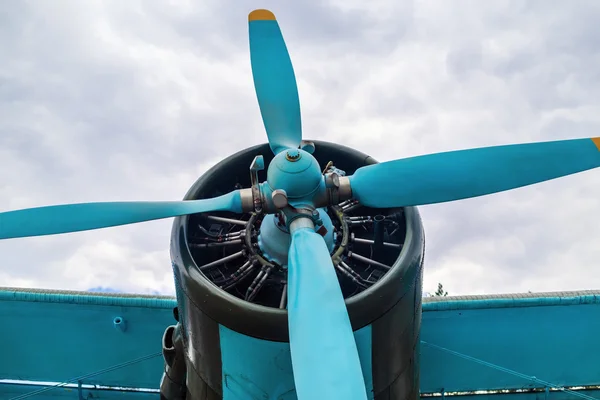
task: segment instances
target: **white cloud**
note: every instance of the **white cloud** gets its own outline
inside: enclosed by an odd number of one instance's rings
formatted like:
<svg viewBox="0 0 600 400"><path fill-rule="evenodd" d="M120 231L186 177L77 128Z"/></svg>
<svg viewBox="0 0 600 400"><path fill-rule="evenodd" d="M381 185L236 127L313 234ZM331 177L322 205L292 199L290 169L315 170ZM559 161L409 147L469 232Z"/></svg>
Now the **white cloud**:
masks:
<svg viewBox="0 0 600 400"><path fill-rule="evenodd" d="M0 209L11 209L40 205L86 201L179 199L202 172L231 153L266 140L253 89L248 53L246 15L255 5L248 1L169 2L23 2L0 5L0 44L4 55L0 73ZM305 137L337 142L359 149L382 161L412 155L480 146L594 136L600 131L598 66L600 49L595 32L600 6L590 0L549 7L546 2L516 1L468 2L460 7L450 3L382 0L374 3L340 1L295 3L265 2L278 14L294 63L299 83ZM600 288L600 226L594 217L600 210L600 171L590 172L498 195L421 208L428 242L425 289L433 293L439 280L451 294ZM89 232L0 242L0 284L79 289L102 286L131 291L172 291L168 250L171 220Z"/></svg>

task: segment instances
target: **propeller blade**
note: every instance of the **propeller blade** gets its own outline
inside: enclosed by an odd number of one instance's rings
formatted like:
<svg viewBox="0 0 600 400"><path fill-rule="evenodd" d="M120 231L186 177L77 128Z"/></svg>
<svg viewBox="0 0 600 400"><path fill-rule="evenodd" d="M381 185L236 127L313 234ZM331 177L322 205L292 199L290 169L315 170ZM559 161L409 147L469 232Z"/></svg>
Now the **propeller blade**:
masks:
<svg viewBox="0 0 600 400"><path fill-rule="evenodd" d="M595 168L600 166L600 138L593 138L501 146L446 152L391 161L359 168L349 179L353 196L366 206L382 208L421 205L451 201L490 194L529 185Z"/></svg>
<svg viewBox="0 0 600 400"><path fill-rule="evenodd" d="M276 154L289 148L298 148L302 139L301 120L299 99L297 85L291 60L279 26L273 13L267 10L253 10L249 15L249 35L251 64L255 88L264 124L272 151Z"/></svg>
<svg viewBox="0 0 600 400"><path fill-rule="evenodd" d="M292 364L297 395L299 399L366 400L366 390L355 339L340 286L326 245L322 237L311 228L301 227L296 230L292 229L291 245L288 257L288 318Z"/></svg>
<svg viewBox="0 0 600 400"><path fill-rule="evenodd" d="M239 191L233 191L228 194L210 199L164 202L116 202L88 203L61 205L33 208L0 213L0 239L58 234L110 227L190 214L214 211L223 211L242 212L241 198Z"/></svg>

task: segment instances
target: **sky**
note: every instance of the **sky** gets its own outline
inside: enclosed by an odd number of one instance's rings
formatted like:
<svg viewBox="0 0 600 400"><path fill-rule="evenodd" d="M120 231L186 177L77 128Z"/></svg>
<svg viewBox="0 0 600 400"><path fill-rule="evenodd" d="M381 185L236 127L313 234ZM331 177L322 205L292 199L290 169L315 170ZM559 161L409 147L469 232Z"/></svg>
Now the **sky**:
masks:
<svg viewBox="0 0 600 400"><path fill-rule="evenodd" d="M304 138L336 142L358 149L380 161L450 150L496 145L600 136L600 42L597 38L600 2L476 1L310 0L303 2L233 0L177 1L53 1L0 2L0 210L89 201L179 200L202 173L226 156L266 140L253 86L249 60L247 15L253 8L270 8L277 16L293 60L300 93ZM600 289L600 169L544 183L480 198L420 207L427 239L424 291L434 292L439 281L451 295ZM141 293L174 293L168 246L172 219L63 235L0 241L0 286L85 290L93 288Z"/></svg>

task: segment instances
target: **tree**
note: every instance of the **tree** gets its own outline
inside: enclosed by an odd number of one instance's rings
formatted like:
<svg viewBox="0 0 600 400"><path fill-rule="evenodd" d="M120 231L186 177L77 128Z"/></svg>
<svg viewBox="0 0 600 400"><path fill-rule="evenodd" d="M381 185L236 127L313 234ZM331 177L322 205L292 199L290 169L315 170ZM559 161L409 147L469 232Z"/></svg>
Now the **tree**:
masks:
<svg viewBox="0 0 600 400"><path fill-rule="evenodd" d="M448 292L444 291L444 289L442 283L438 283L438 287L437 291L434 294L435 297L444 297L448 295Z"/></svg>

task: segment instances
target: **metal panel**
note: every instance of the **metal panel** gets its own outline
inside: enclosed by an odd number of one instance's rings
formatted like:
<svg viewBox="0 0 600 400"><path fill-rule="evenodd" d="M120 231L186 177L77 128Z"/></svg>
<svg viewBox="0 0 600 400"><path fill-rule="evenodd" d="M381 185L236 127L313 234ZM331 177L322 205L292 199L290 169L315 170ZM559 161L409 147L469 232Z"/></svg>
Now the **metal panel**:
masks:
<svg viewBox="0 0 600 400"><path fill-rule="evenodd" d="M110 386L123 386L153 388L158 387L162 372L163 362L160 352L162 335L166 327L174 322L172 310L176 303L172 298L154 298L138 296L95 295L88 293L50 293L42 291L27 292L11 289L0 290L0 341L3 345L0 351L0 379L62 382L78 377L94 373L153 354L152 358L84 379L83 383L92 383ZM113 323L115 317L122 317L127 328L124 332L116 328Z"/></svg>
<svg viewBox="0 0 600 400"><path fill-rule="evenodd" d="M150 354L157 354L154 358L84 379L84 383L94 383L111 386L146 387L157 388L162 371L162 359L158 355L162 333L173 321L171 309L176 304L173 298L152 298L140 296L94 295L87 293L54 293L0 289L0 339L3 344L0 354L0 379L17 379L60 382L91 373ZM597 362L600 344L596 337L600 327L600 292L465 298L425 299L423 306L422 340L517 372L562 385L600 385L600 366ZM421 349L421 391L425 393L438 392L443 388L447 392L530 387L533 382L422 344ZM123 333L112 325L115 316L124 317L128 329ZM0 398L9 398L6 384L0 387Z"/></svg>
<svg viewBox="0 0 600 400"><path fill-rule="evenodd" d="M597 339L597 333L600 329L600 295L596 292L580 292L580 293L509 295L490 297L472 297L424 304L422 341L490 363L486 366L473 360L467 360L449 352L425 345L421 346L422 361L421 370L421 393L438 392L443 389L447 392L536 387L544 387L540 383L526 377L534 377L557 385L579 386L600 384L600 365L597 361L600 354L600 343ZM500 371L497 367L506 368L526 376L516 376L506 371Z"/></svg>
<svg viewBox="0 0 600 400"><path fill-rule="evenodd" d="M241 335L223 326L220 326L223 362L223 400L248 399L267 399L296 400L291 360L289 343L267 341ZM371 361L371 325L367 325L354 333L356 340L369 400L373 398L373 385Z"/></svg>

